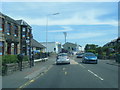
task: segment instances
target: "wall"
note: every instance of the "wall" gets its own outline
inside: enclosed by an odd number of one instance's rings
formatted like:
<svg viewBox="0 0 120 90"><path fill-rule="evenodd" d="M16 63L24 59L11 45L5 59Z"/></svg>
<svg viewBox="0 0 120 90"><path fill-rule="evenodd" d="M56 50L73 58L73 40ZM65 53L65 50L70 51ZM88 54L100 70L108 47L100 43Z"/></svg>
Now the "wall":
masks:
<svg viewBox="0 0 120 90"><path fill-rule="evenodd" d="M58 44L61 44L57 42L48 42L47 45L47 50L48 52L52 52L59 53L60 49L60 47L58 47ZM46 42L42 42L40 43L46 47ZM56 50L54 50L55 47Z"/></svg>

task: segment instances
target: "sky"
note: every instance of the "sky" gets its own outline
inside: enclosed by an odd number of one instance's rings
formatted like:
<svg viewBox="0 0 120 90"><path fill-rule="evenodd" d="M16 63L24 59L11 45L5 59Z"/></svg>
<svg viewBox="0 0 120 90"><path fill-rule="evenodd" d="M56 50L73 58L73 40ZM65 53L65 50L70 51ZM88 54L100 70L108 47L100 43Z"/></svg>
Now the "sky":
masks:
<svg viewBox="0 0 120 90"><path fill-rule="evenodd" d="M118 2L3 2L1 3L2 7L0 10L2 13L7 15L11 17L16 20L22 19L23 20L29 24L32 28L33 38L37 40L39 42L45 42L46 40L46 27L47 25L48 42L61 42L63 45L65 41L65 40L63 32L67 32L67 42L77 43L78 44L84 47L87 44L95 44L101 46L105 45L106 43L111 41L112 40L117 38L118 36ZM56 15L54 15L54 14L56 13L60 13ZM48 19L48 25L47 22L47 17Z"/></svg>

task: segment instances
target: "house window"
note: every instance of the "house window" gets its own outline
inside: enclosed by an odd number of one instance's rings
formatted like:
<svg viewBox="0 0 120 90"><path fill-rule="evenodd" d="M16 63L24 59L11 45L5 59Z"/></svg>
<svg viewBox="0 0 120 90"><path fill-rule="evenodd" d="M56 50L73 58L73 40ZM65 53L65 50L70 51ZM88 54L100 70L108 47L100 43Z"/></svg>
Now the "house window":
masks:
<svg viewBox="0 0 120 90"><path fill-rule="evenodd" d="M2 24L0 22L0 32L2 32Z"/></svg>
<svg viewBox="0 0 120 90"><path fill-rule="evenodd" d="M11 43L8 43L7 46L7 54L11 54Z"/></svg>
<svg viewBox="0 0 120 90"><path fill-rule="evenodd" d="M24 32L27 30L24 28L21 30Z"/></svg>
<svg viewBox="0 0 120 90"><path fill-rule="evenodd" d="M4 54L4 42L0 41L0 56Z"/></svg>
<svg viewBox="0 0 120 90"><path fill-rule="evenodd" d="M25 38L25 35L22 35L22 38Z"/></svg>
<svg viewBox="0 0 120 90"><path fill-rule="evenodd" d="M9 23L7 23L7 32L6 30L8 36L9 35L11 34L11 24Z"/></svg>
<svg viewBox="0 0 120 90"><path fill-rule="evenodd" d="M14 27L14 36L18 36L18 28L15 24Z"/></svg>
<svg viewBox="0 0 120 90"><path fill-rule="evenodd" d="M17 45L16 43L14 46L14 53L16 56L17 53L17 48L18 50Z"/></svg>

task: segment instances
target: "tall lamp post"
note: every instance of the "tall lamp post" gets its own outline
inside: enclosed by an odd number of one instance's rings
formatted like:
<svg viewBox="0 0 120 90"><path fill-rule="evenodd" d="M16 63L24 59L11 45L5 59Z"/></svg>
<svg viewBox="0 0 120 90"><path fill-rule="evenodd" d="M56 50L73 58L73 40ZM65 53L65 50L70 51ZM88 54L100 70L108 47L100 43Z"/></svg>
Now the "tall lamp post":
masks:
<svg viewBox="0 0 120 90"><path fill-rule="evenodd" d="M65 42L66 44L66 40L67 32L63 32L63 33L65 37Z"/></svg>
<svg viewBox="0 0 120 90"><path fill-rule="evenodd" d="M48 43L48 17L51 15L57 15L61 13L52 13L54 14L49 14L47 15L46 24L46 54L48 51L47 45Z"/></svg>

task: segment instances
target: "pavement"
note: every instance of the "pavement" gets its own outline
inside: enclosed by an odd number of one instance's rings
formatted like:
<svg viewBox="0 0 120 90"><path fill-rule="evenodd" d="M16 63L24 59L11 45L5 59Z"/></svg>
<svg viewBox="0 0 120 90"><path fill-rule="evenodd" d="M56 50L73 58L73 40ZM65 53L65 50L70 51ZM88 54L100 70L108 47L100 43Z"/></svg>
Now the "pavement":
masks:
<svg viewBox="0 0 120 90"><path fill-rule="evenodd" d="M28 68L24 69L21 71L17 71L12 74L11 74L7 76L3 76L2 79L2 86L3 90L5 88L20 88L23 84L27 82L31 82L31 79L35 78L39 75L43 73L47 70L51 68L51 66L53 63L54 62L53 57L49 57L48 60L47 60L44 62L39 62L39 60L34 60L36 61L35 66L31 67L33 68Z"/></svg>
<svg viewBox="0 0 120 90"><path fill-rule="evenodd" d="M106 60L109 61L105 64L114 65L120 67L120 63L119 63L114 60Z"/></svg>

